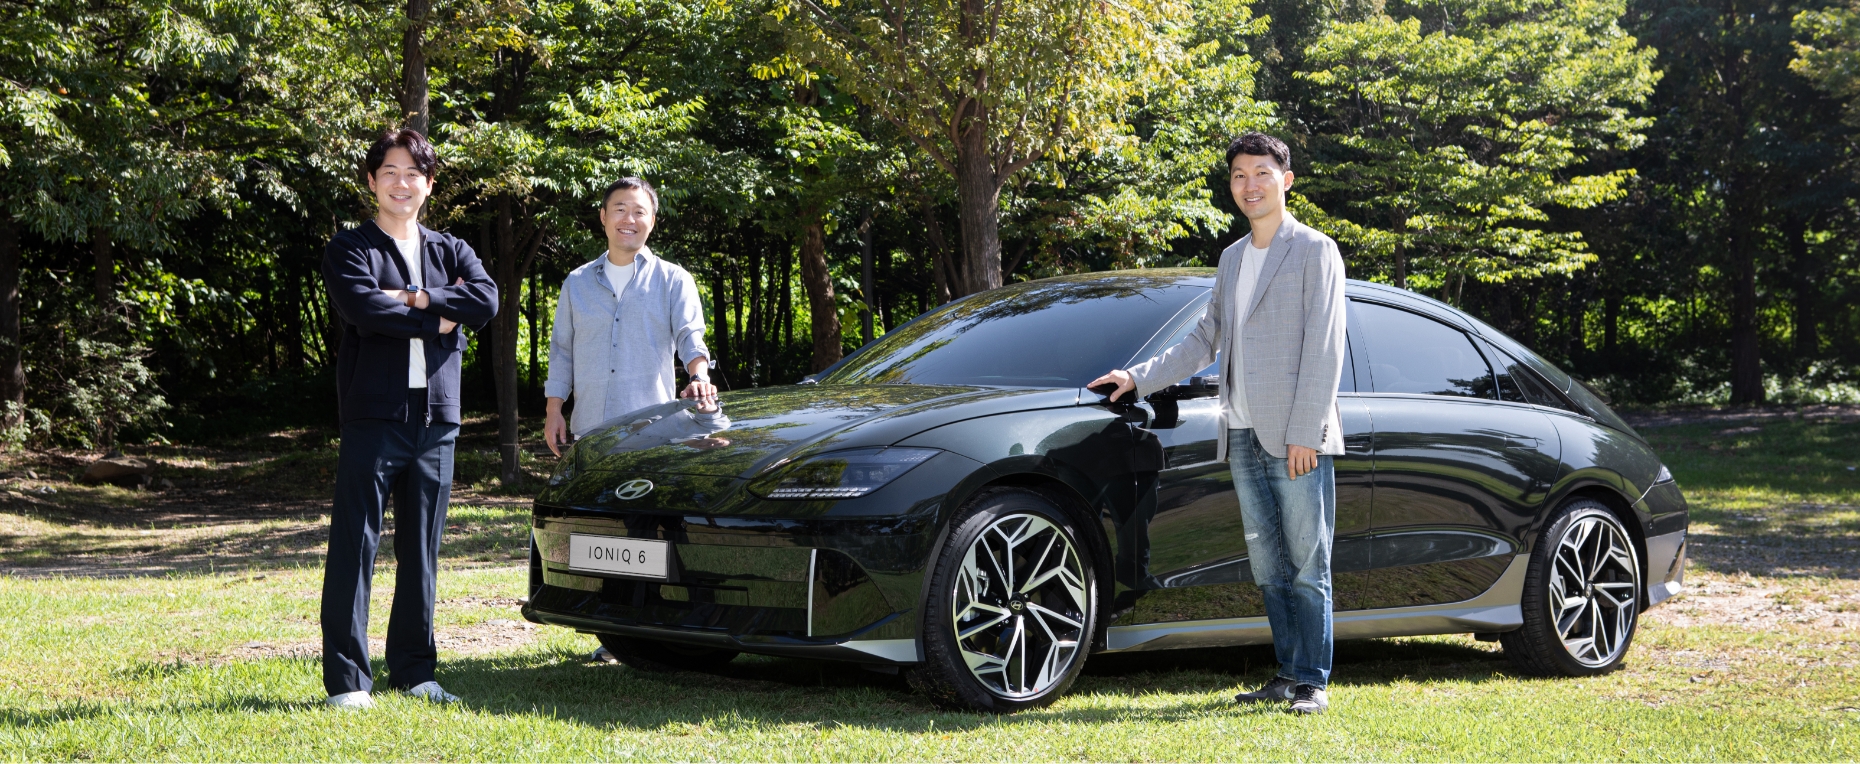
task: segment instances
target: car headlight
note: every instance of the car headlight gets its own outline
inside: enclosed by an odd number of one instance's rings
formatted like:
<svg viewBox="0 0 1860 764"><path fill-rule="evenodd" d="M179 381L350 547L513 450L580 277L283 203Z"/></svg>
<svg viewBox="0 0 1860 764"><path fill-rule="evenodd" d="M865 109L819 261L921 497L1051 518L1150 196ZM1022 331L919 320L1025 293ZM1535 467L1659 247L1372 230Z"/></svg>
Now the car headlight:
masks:
<svg viewBox="0 0 1860 764"><path fill-rule="evenodd" d="M749 487L752 492L767 499L792 500L857 498L877 490L938 453L935 449L890 447L855 449L820 454L788 465L752 482Z"/></svg>

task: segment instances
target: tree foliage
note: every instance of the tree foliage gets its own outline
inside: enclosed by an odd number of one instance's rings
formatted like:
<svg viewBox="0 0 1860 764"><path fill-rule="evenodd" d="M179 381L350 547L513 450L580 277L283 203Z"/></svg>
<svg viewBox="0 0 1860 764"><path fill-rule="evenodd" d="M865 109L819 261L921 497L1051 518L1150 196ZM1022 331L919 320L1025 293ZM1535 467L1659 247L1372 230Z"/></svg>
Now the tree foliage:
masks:
<svg viewBox="0 0 1860 764"><path fill-rule="evenodd" d="M1853 386L1860 372L1860 205L1856 205L1856 7L1851 0L1319 0L704 0L418 0L374 5L326 0L0 0L0 437L9 443L82 445L333 422L332 342L340 335L316 268L324 242L373 214L356 163L381 130L425 119L443 161L426 221L472 243L501 283L500 318L467 347L465 405L498 414L508 478L517 478L518 415L538 410L555 292L567 271L601 254L595 198L618 175L645 175L663 191L653 250L692 271L705 298L715 377L728 388L789 383L953 297L1007 282L1089 270L1207 264L1247 229L1227 194L1220 161L1228 141L1250 128L1281 135L1293 146L1298 214L1342 241L1351 276L1396 282L1467 308L1626 401L1757 399Z"/></svg>
<svg viewBox="0 0 1860 764"><path fill-rule="evenodd" d="M1305 52L1306 69L1296 75L1314 85L1316 160L1302 185L1327 205L1306 207L1313 221L1353 247L1358 272L1385 273L1398 285L1457 292L1464 279L1491 282L1572 271L1594 261L1578 232L1547 226L1549 206L1585 210L1620 197L1633 168L1583 173L1583 162L1603 152L1631 150L1652 121L1631 111L1649 95L1657 78L1652 53L1620 28L1621 2L1538 0L1452 0L1444 2L1390 4L1387 12L1362 21L1333 24Z"/></svg>

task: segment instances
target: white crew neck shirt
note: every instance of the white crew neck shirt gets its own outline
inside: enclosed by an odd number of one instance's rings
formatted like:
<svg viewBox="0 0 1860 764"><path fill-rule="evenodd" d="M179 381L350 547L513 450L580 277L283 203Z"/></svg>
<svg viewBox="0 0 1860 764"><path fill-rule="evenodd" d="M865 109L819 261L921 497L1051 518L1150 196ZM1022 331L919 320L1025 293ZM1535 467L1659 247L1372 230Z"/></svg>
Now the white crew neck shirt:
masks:
<svg viewBox="0 0 1860 764"><path fill-rule="evenodd" d="M424 340L417 338L409 339L410 347L408 385L410 389L423 389L428 387ZM393 239L406 266L410 284L420 284L423 272L419 258L420 238L416 232L415 238L409 240Z"/></svg>
<svg viewBox="0 0 1860 764"><path fill-rule="evenodd" d="M623 266L615 265L605 252L602 257L605 275L618 303L625 286L632 280L638 264L637 254L633 261Z"/></svg>
<svg viewBox="0 0 1860 764"><path fill-rule="evenodd" d="M1232 429L1244 429L1253 427L1246 399L1245 355L1241 350L1241 341L1247 317L1245 313L1257 288L1264 260L1269 250L1253 247L1250 241L1244 249L1230 309L1237 311L1236 335L1227 339L1230 372L1233 378L1227 385L1232 393L1226 404L1227 428Z"/></svg>

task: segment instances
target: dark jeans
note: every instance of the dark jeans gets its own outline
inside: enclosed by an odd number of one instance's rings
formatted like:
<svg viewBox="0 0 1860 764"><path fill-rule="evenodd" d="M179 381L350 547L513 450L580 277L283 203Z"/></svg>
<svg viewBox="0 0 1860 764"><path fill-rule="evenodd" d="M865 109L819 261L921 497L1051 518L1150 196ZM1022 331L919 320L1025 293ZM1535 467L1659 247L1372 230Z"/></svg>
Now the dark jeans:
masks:
<svg viewBox="0 0 1860 764"><path fill-rule="evenodd" d="M339 462L321 607L325 687L329 695L374 689L367 645L368 612L373 570L386 506L391 495L394 508L393 540L397 571L385 649L389 685L404 690L434 679L436 648L433 629L436 559L445 524L458 424L426 422L424 389L408 422L367 419L352 420L342 426Z"/></svg>
<svg viewBox="0 0 1860 764"><path fill-rule="evenodd" d="M1277 659L1281 663L1278 676L1321 688L1326 688L1331 671L1333 646L1331 553L1334 539L1336 502L1333 457L1320 454L1317 468L1294 480L1288 477L1286 459L1274 457L1260 445L1253 429L1237 429L1229 431L1229 462L1242 514L1252 576L1262 592Z"/></svg>

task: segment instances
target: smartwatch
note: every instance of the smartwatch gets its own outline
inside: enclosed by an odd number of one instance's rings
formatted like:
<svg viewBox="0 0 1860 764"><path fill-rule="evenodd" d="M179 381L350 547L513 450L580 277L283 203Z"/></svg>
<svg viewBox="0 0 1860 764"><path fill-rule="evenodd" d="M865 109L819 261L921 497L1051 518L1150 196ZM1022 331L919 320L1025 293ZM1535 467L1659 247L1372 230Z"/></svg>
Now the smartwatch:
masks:
<svg viewBox="0 0 1860 764"><path fill-rule="evenodd" d="M710 379L707 374L702 375L690 375L690 382L701 382L706 384L710 384Z"/></svg>

